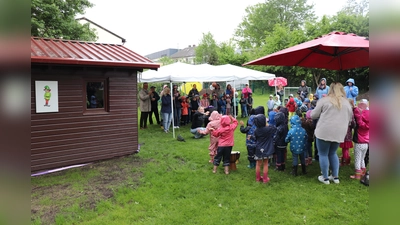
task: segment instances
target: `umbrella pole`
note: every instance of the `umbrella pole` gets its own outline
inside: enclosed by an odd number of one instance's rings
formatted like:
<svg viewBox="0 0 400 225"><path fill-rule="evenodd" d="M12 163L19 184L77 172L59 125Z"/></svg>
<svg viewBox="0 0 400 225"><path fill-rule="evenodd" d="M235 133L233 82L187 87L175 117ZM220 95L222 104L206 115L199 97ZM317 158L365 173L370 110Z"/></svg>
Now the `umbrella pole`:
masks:
<svg viewBox="0 0 400 225"><path fill-rule="evenodd" d="M172 126L173 134L173 138L175 138L174 118L174 112L173 97L174 99L173 95L173 91L171 94L171 103L172 119ZM170 81L170 90L174 90L172 88L172 81Z"/></svg>
<svg viewBox="0 0 400 225"><path fill-rule="evenodd" d="M275 92L274 96L277 95L276 81L276 78L274 78L274 82Z"/></svg>
<svg viewBox="0 0 400 225"><path fill-rule="evenodd" d="M184 86L184 88L185 96L187 94L186 89L186 82L183 82Z"/></svg>

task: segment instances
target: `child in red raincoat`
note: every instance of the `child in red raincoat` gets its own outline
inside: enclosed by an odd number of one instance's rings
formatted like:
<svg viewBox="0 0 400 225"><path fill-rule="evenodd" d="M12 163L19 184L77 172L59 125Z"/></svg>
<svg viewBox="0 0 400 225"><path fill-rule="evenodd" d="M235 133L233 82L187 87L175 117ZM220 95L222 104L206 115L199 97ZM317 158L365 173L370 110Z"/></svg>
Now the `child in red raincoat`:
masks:
<svg viewBox="0 0 400 225"><path fill-rule="evenodd" d="M286 103L286 108L288 108L289 114L289 121L291 118L295 113L297 106L294 100L293 95L292 94L289 98L289 100L287 104Z"/></svg>
<svg viewBox="0 0 400 225"><path fill-rule="evenodd" d="M186 123L188 120L189 104L186 100L186 97L184 96L182 96L181 109L181 115L182 125L186 125Z"/></svg>

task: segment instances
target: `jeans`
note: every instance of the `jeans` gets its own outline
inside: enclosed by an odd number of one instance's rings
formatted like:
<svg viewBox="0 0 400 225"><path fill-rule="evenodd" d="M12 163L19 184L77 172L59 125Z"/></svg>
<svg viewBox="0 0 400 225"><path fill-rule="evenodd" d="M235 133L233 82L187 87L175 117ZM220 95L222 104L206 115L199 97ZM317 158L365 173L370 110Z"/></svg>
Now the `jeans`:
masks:
<svg viewBox="0 0 400 225"><path fill-rule="evenodd" d="M248 116L247 107L246 105L242 105L241 107L242 117L247 117Z"/></svg>
<svg viewBox="0 0 400 225"><path fill-rule="evenodd" d="M225 147L218 147L217 151L217 155L214 158L214 160L213 165L218 166L223 158L223 166L229 166L230 164L230 159L232 148L232 146L227 146Z"/></svg>
<svg viewBox="0 0 400 225"><path fill-rule="evenodd" d="M306 144L306 148L304 152L304 156L305 158L312 157L312 142L307 141Z"/></svg>
<svg viewBox="0 0 400 225"><path fill-rule="evenodd" d="M339 169L339 160L336 152L339 146L339 143L335 142L325 141L318 138L316 138L316 144L318 148L319 161L321 172L322 170L323 178L328 178L328 171L330 166L332 170L332 176L334 177L338 177Z"/></svg>
<svg viewBox="0 0 400 225"><path fill-rule="evenodd" d="M174 126L178 126L180 125L181 115L181 108L175 108L174 111L174 118L173 116L174 120Z"/></svg>
<svg viewBox="0 0 400 225"><path fill-rule="evenodd" d="M163 122L164 130L165 131L169 131L169 129L172 119L172 113L162 113Z"/></svg>
<svg viewBox="0 0 400 225"><path fill-rule="evenodd" d="M298 154L292 153L293 162L292 163L293 166L297 166L298 164L298 159L300 158L301 165L305 165L305 163L304 152L300 154Z"/></svg>
<svg viewBox="0 0 400 225"><path fill-rule="evenodd" d="M197 129L204 130L207 128L199 127L198 128L192 129L190 131L193 135L194 133L194 138L195 138L197 139L202 137L206 135L200 134L197 130Z"/></svg>
<svg viewBox="0 0 400 225"><path fill-rule="evenodd" d="M226 115L226 108L225 107L221 107L221 113L222 115Z"/></svg>

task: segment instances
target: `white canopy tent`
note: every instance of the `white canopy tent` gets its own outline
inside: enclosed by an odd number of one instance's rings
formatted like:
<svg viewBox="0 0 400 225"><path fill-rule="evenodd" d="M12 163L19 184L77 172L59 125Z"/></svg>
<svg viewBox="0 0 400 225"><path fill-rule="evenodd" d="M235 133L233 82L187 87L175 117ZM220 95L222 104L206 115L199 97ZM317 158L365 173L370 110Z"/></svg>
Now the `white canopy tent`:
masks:
<svg viewBox="0 0 400 225"><path fill-rule="evenodd" d="M172 91L172 82L188 82L201 81L214 82L221 81L228 82L226 81L251 80L267 80L275 78L274 74L267 73L255 70L228 64L224 65L215 66L207 64L193 65L179 62L160 67L158 71L150 70L138 74L138 82L142 83L147 82L147 83L154 82L170 82L170 88ZM173 129L173 136L175 139L175 130ZM171 94L171 103L173 100ZM173 121L172 128L175 125ZM172 108L172 114L173 112L173 106ZM235 102L235 95L234 100Z"/></svg>

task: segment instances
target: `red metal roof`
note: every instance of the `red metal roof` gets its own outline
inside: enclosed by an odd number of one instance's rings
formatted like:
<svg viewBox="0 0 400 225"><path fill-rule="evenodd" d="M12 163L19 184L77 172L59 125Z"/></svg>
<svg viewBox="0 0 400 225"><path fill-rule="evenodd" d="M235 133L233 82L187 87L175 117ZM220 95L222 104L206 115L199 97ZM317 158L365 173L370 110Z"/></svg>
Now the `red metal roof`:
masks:
<svg viewBox="0 0 400 225"><path fill-rule="evenodd" d="M140 55L121 45L109 44L105 44L72 40L66 40L43 38L31 37L31 63L67 64L70 65L88 65L101 66L124 67L130 67L148 69L156 69L160 67L160 65Z"/></svg>

